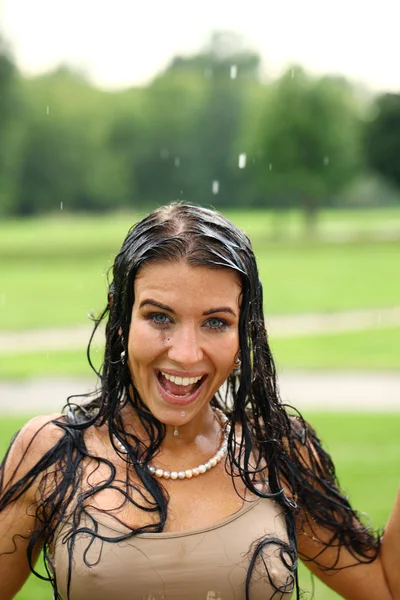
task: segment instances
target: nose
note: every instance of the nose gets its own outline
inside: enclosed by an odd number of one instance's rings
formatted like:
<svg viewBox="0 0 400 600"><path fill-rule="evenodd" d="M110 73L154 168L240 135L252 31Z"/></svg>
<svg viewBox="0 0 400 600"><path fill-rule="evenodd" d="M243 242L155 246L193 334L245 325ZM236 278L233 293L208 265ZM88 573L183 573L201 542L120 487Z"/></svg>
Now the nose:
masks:
<svg viewBox="0 0 400 600"><path fill-rule="evenodd" d="M200 336L195 327L190 325L191 326L183 326L176 330L169 340L168 357L170 360L184 368L188 369L189 368L199 364L203 358L203 351L201 345Z"/></svg>

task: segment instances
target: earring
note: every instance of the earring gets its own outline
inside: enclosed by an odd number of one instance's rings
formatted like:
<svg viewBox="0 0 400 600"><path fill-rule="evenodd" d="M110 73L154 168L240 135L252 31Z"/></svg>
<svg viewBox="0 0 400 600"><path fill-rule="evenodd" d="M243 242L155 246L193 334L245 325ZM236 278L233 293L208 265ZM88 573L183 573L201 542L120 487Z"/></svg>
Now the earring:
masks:
<svg viewBox="0 0 400 600"><path fill-rule="evenodd" d="M241 375L241 358L240 351L239 351L236 356L234 360L235 368L234 366L233 372L232 370L233 375L237 377Z"/></svg>
<svg viewBox="0 0 400 600"><path fill-rule="evenodd" d="M174 426L174 436L178 436L179 435L179 431L177 426Z"/></svg>
<svg viewBox="0 0 400 600"><path fill-rule="evenodd" d="M124 365L125 363L125 358L126 354L125 350L123 350L120 355L121 359L121 361Z"/></svg>

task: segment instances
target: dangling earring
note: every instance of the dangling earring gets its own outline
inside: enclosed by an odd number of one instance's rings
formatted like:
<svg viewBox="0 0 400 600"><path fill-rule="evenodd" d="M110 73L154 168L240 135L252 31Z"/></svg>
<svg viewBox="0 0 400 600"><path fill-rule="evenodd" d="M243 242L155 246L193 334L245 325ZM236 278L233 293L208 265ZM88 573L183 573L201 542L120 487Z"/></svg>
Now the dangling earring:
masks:
<svg viewBox="0 0 400 600"><path fill-rule="evenodd" d="M125 364L125 359L126 353L124 349L120 354L122 364Z"/></svg>
<svg viewBox="0 0 400 600"><path fill-rule="evenodd" d="M237 377L241 375L241 358L240 351L239 351L236 356L234 362L235 366L232 372L233 374L233 375Z"/></svg>
<svg viewBox="0 0 400 600"><path fill-rule="evenodd" d="M177 426L174 426L174 436L178 436L179 435L179 431Z"/></svg>

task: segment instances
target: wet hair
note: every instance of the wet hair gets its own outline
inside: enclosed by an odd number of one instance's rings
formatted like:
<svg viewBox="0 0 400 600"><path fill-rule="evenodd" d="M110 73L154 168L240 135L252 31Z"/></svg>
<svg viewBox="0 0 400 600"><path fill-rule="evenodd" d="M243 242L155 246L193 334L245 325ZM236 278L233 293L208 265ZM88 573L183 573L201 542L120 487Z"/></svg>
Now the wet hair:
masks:
<svg viewBox="0 0 400 600"><path fill-rule="evenodd" d="M155 419L136 389L126 361L121 358L129 333L134 295L134 281L140 269L151 262L170 262L185 261L191 266L233 270L241 281L241 305L238 329L241 358L241 374L229 376L226 386L210 401L213 406L221 409L229 416L231 424L225 468L232 475L234 484L240 479L254 495L272 499L282 508L287 530L287 542L268 535L258 541L251 550L246 582L246 598L249 599L253 571L259 560L263 562L277 598L296 590L296 597L300 598L297 573L298 559L296 526L302 522L321 545L317 556L299 556L332 573L339 569L340 550L345 547L353 557L354 564L374 561L379 551L380 539L361 520L339 487L333 463L314 431L294 409L283 404L279 397L275 366L268 342L263 313L263 292L251 243L242 231L216 211L186 203L172 203L153 212L130 229L114 262L107 305L95 324L94 331L106 319L106 341L103 365L98 373L99 387L91 396L80 402L70 396L63 418L52 422L63 431L57 442L27 474L8 487L0 480L0 510L17 500L31 486L38 486L39 501L36 510L37 526L27 548L31 570L36 573L33 564L33 550L37 541L41 539L48 579L52 582L55 598L60 598L51 550L59 527L66 521L69 527L62 540L67 543L69 563L67 589L69 598L75 542L79 533L89 535L88 548L96 537L104 543L115 543L141 533L162 532L167 519L168 496L160 481L149 473L147 466L157 454L166 433L165 425ZM101 535L95 514L90 509L91 499L110 486L121 494L121 503L130 503L153 515L149 523L136 528L109 514L126 532L111 538ZM91 455L83 436L90 427L106 426L113 446L135 471L135 482L127 474L124 480L119 479L113 462L107 458ZM278 547L280 558L288 569L288 578L283 587L275 583L262 554L271 546ZM133 432L125 430L120 409L127 405L134 409L149 440L147 445ZM94 473L101 464L108 470L108 478L80 489L84 468L91 464ZM325 565L324 554L328 549L333 550L331 564ZM257 483L266 472L268 485L262 489ZM126 447L127 454L121 454L116 439ZM324 529L324 540L319 539L318 527ZM242 435L238 438L236 424L240 424Z"/></svg>

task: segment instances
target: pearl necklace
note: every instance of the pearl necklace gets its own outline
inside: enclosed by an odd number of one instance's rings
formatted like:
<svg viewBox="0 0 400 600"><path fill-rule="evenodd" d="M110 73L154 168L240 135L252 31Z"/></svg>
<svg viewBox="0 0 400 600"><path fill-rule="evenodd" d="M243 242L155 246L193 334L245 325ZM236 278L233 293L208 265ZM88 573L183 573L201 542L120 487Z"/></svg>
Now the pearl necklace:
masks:
<svg viewBox="0 0 400 600"><path fill-rule="evenodd" d="M190 469L178 471L169 471L158 468L151 464L147 465L147 468L150 473L158 478L161 478L175 480L191 479L205 473L218 464L227 453L227 442L230 430L230 425L226 416L221 410L214 408L213 410L216 415L220 425L223 430L223 436L222 443L216 454L206 462ZM124 444L117 438L113 436L114 441L122 453L127 454L127 450Z"/></svg>

